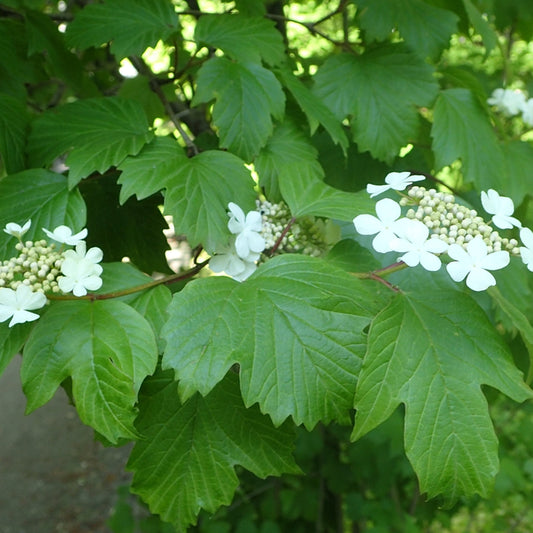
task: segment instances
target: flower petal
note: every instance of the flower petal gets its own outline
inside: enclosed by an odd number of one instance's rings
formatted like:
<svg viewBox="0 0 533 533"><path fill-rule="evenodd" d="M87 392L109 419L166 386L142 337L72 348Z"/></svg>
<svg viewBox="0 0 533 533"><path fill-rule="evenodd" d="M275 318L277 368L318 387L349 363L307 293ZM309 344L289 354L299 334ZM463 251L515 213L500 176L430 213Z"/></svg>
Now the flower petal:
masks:
<svg viewBox="0 0 533 533"><path fill-rule="evenodd" d="M445 266L450 276L454 281L459 282L463 280L469 273L471 269L470 266L460 261L454 261Z"/></svg>
<svg viewBox="0 0 533 533"><path fill-rule="evenodd" d="M375 250L380 253L386 253L392 251L390 244L391 242L396 236L392 230L383 230L377 234L372 241L372 245Z"/></svg>
<svg viewBox="0 0 533 533"><path fill-rule="evenodd" d="M448 246L448 255L453 259L460 262L471 264L472 260L470 256L466 250L460 245L455 243Z"/></svg>
<svg viewBox="0 0 533 533"><path fill-rule="evenodd" d="M483 260L479 262L478 266L484 269L491 270L497 270L501 269L505 267L509 264L510 260L509 252L505 251L499 251L488 254Z"/></svg>
<svg viewBox="0 0 533 533"><path fill-rule="evenodd" d="M378 217L384 224L388 224L394 222L400 217L401 213L401 208L399 204L393 200L388 198L384 198L376 203L376 213Z"/></svg>
<svg viewBox="0 0 533 533"><path fill-rule="evenodd" d="M372 215L367 214L363 214L355 217L353 220L354 225L357 232L363 235L372 235L379 232L382 229L383 225L379 219Z"/></svg>
<svg viewBox="0 0 533 533"><path fill-rule="evenodd" d="M481 236L477 236L467 244L467 251L472 259L472 261L477 263L481 261L486 257L488 252L486 243L483 240Z"/></svg>
<svg viewBox="0 0 533 533"><path fill-rule="evenodd" d="M388 185L378 185L368 184L366 188L367 193L371 195L369 196L372 198L392 188Z"/></svg>
<svg viewBox="0 0 533 533"><path fill-rule="evenodd" d="M431 271L438 271L441 266L441 260L436 256L431 253L427 252L422 252L420 255L420 263L422 267L426 270Z"/></svg>
<svg viewBox="0 0 533 533"><path fill-rule="evenodd" d="M489 272L481 268L474 267L468 275L466 281L466 285L471 289L478 292L485 290L490 286L496 285L496 281L493 275Z"/></svg>
<svg viewBox="0 0 533 533"><path fill-rule="evenodd" d="M30 311L22 310L16 310L9 324L9 327L13 327L16 323L23 323L36 320L41 316Z"/></svg>
<svg viewBox="0 0 533 533"><path fill-rule="evenodd" d="M406 171L401 172L389 172L385 178L385 182L393 188L397 188L395 187L403 185L402 191L404 187L405 189L407 179L410 173Z"/></svg>

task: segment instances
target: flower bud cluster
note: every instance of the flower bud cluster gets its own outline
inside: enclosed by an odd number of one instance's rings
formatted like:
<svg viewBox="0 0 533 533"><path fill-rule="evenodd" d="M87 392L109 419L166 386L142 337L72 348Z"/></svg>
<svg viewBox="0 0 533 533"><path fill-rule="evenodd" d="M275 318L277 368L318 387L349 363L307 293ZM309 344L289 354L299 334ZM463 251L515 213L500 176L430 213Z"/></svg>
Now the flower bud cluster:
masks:
<svg viewBox="0 0 533 533"><path fill-rule="evenodd" d="M276 253L299 253L316 257L321 256L330 248L332 243L338 240L338 229L330 220L324 221L311 216L305 216L293 221L292 216L288 207L284 202L274 203L257 200L257 208L262 217L262 233L266 243L265 250L272 250L276 244L281 239L276 249ZM288 225L290 229L283 235Z"/></svg>
<svg viewBox="0 0 533 533"><path fill-rule="evenodd" d="M489 223L474 210L456 203L454 195L418 186L411 186L414 181L420 181L420 176L410 176L403 173L392 173L394 178L387 176L385 185L368 185L367 192L373 197L391 189L401 191L410 187L399 203L389 198L380 199L375 206L376 216L369 214L358 214L353 221L356 231L362 235L373 235L372 246L378 253L398 252L403 253L397 260L411 267L419 265L429 271L438 271L442 264L440 256L445 253L450 258L446 262L446 271L455 282L466 280L466 286L475 291L482 291L497 283L490 271L499 270L510 264L510 254L520 256L527 269L533 272L533 231L525 227L514 215L514 204L511 198L501 196L493 189L481 192L481 203L485 212L492 216ZM492 226L502 229L519 229L522 247L516 239L503 237ZM408 209L406 214L402 217L402 207L415 206Z"/></svg>
<svg viewBox="0 0 533 533"><path fill-rule="evenodd" d="M84 239L87 235L87 228L76 234L67 226L59 226L52 231L42 228L43 232L51 239L61 244L75 246L75 250L56 250L56 243L48 244L46 240L30 241L23 242L22 238L31 226L31 219L22 226L9 222L4 229L5 233L17 238L19 242L15 245L18 255L0 263L0 323L10 319L9 327L19 323L37 320L40 315L31 311L45 307L47 300L45 293L71 292L76 296L85 296L88 290L97 290L103 283L100 277L103 268L98 264L103 258L102 250L96 247L87 250Z"/></svg>
<svg viewBox="0 0 533 533"><path fill-rule="evenodd" d="M0 269L0 287L15 289L22 284L29 286L35 292L59 292L57 279L60 274L62 262L64 258L62 253L57 250L55 243L49 245L45 240L18 242L15 247L20 255L1 262Z"/></svg>
<svg viewBox="0 0 533 533"><path fill-rule="evenodd" d="M427 190L420 186L412 186L408 191L408 195L400 200L400 206L417 205L406 212L406 218L422 221L429 229L431 238L437 237L449 245L458 244L466 248L467 243L479 235L486 244L488 253L496 251L507 251L511 254L518 256L520 252L517 239L503 237L473 209L456 203L454 195L449 193L441 192L431 189Z"/></svg>

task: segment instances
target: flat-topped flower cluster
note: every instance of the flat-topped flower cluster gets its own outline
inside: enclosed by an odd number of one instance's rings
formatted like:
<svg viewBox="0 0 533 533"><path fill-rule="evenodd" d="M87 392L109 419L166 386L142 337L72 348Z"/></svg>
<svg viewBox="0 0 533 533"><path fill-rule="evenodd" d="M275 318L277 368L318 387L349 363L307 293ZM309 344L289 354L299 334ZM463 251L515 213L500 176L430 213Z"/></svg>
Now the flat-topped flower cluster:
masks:
<svg viewBox="0 0 533 533"><path fill-rule="evenodd" d="M361 235L374 235L372 246L379 253L400 252L399 260L412 267L419 265L429 271L438 271L442 264L440 256L446 253L451 261L447 262L446 269L453 280L457 282L466 279L466 286L475 291L482 291L495 284L496 280L490 271L502 269L510 263L510 255L520 256L529 270L533 272L533 232L528 228L524 228L519 220L513 217L514 205L510 198L501 196L493 189L481 192L481 204L492 220L488 222L473 209L456 203L454 195L414 185L399 202L386 197L376 203L376 215L364 214L356 216L353 221L356 229ZM408 172L391 172L385 179L386 185L367 185L367 192L374 197L388 190L402 191L416 182L424 180L424 176L412 175ZM500 229L519 228L522 247L515 238L502 237L492 225ZM412 206L404 216L401 208L406 206Z"/></svg>
<svg viewBox="0 0 533 533"><path fill-rule="evenodd" d="M0 323L10 319L9 328L18 323L36 320L40 316L32 311L42 308L47 302L46 293L72 293L77 297L86 295L88 290L98 290L102 284L101 276L103 266L99 264L104 255L100 248L94 247L87 250L85 239L88 233L86 228L75 235L70 227L62 225L51 231L42 227L43 232L54 242L50 244L44 239L36 241L22 241L23 237L31 227L31 220L21 226L15 223L7 223L4 232L17 238L19 242L15 246L19 256L1 262L0 269ZM64 251L64 245L76 247ZM56 243L62 244L58 250Z"/></svg>

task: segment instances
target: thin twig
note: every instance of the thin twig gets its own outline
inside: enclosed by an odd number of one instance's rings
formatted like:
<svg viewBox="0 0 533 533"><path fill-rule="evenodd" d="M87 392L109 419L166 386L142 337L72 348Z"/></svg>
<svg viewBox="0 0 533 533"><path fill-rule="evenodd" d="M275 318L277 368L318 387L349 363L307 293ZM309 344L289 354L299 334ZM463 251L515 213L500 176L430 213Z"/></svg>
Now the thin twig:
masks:
<svg viewBox="0 0 533 533"><path fill-rule="evenodd" d="M50 300L86 300L90 301L111 299L136 293L161 285L169 285L192 277L202 270L203 267L206 266L209 260L197 264L192 268L184 272L175 274L143 284L112 292L101 294L86 294L88 295L78 297L70 294L66 295L46 294L47 298Z"/></svg>
<svg viewBox="0 0 533 533"><path fill-rule="evenodd" d="M158 97L162 103L170 119L175 126L186 145L188 149L190 149L194 155L198 155L199 151L196 145L184 129L178 117L160 86L159 80L157 79L152 71L141 58L134 56L130 56L129 59L133 66L138 70L140 74L147 76L149 79L149 84L151 89Z"/></svg>
<svg viewBox="0 0 533 533"><path fill-rule="evenodd" d="M289 221L279 237L270 251L269 256L272 257L279 247L282 241L287 234L291 226L292 226L296 219L295 217L292 217L290 221Z"/></svg>

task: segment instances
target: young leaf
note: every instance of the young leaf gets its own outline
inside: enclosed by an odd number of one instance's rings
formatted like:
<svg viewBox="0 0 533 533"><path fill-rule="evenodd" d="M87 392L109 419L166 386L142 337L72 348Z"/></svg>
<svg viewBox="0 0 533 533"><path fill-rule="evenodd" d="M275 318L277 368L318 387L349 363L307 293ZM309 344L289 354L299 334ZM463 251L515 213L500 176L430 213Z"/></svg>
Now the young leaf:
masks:
<svg viewBox="0 0 533 533"><path fill-rule="evenodd" d="M0 181L0 230L9 222L24 224L27 220L32 219L31 228L25 236L25 240L40 239L46 237L41 228L53 229L60 225L67 225L75 231L79 231L84 227L86 220L86 209L85 204L78 190L68 191L66 178L61 175L41 169L33 169L3 177ZM15 237L0 231L0 258L11 257L15 255L14 247L17 241Z"/></svg>
<svg viewBox="0 0 533 533"><path fill-rule="evenodd" d="M437 58L443 49L448 45L451 35L456 32L458 16L452 12L432 5L421 0L358 0L358 6L360 10L360 22L369 40L385 40L390 38L393 29L397 28L401 35L412 50L425 59L426 57Z"/></svg>
<svg viewBox="0 0 533 533"><path fill-rule="evenodd" d="M29 120L26 108L25 102L14 97L4 94L0 94L0 153L5 171L9 174L21 171L25 168L25 148L27 132L29 124Z"/></svg>
<svg viewBox="0 0 533 533"><path fill-rule="evenodd" d="M502 190L505 177L505 169L502 151L487 115L471 92L462 88L452 88L441 92L436 102L434 113L434 120L431 132L432 144L435 155L435 167L439 169L461 157L464 175L467 181L474 183L478 189L483 190L490 188Z"/></svg>
<svg viewBox="0 0 533 533"><path fill-rule="evenodd" d="M72 392L80 418L114 444L121 438L129 438L137 436L133 424L136 414L137 394L144 378L155 370L158 355L155 338L151 327L139 313L123 302L110 300L62 302L54 306L43 315L35 327L25 347L21 373L23 387L28 401L26 409L28 413L45 404L53 395L60 384L68 377L72 377Z"/></svg>
<svg viewBox="0 0 533 533"><path fill-rule="evenodd" d="M234 468L238 464L260 477L300 472L292 457L293 433L288 427L274 428L268 418L261 414L257 407L245 408L239 393L237 376L229 375L205 399L198 394L185 403L180 403L175 384L167 373L158 375L148 381L142 392L137 428L144 437L136 443L127 466L134 472L132 490L147 502L151 511L174 525L178 532L185 532L188 526L196 523L198 513L202 508L212 513L220 506L229 504L239 483Z"/></svg>
<svg viewBox="0 0 533 533"><path fill-rule="evenodd" d="M280 68L279 73L284 85L290 92L299 106L305 114L309 123L310 133L314 134L318 125L321 124L329 134L334 143L339 145L345 153L349 143L341 122L324 103L324 102L305 85L287 68Z"/></svg>
<svg viewBox="0 0 533 533"><path fill-rule="evenodd" d="M219 132L221 148L227 148L247 161L251 161L265 143L272 132L273 127L271 115L279 119L283 117L285 99L281 86L272 72L257 64L250 63L245 65L231 61L223 57L214 57L205 62L198 73L197 91L193 99L193 105L216 99L213 111L213 121Z"/></svg>
<svg viewBox="0 0 533 533"><path fill-rule="evenodd" d="M438 89L431 67L400 43L378 47L359 56L348 54L330 56L321 67L315 77L316 83L314 90L340 120L353 115L352 126L354 140L358 145L360 151L368 150L375 158L391 161L408 139L416 137L419 127L419 116L418 107L431 105ZM391 90L390 80L394 80L394 90Z"/></svg>
<svg viewBox="0 0 533 533"><path fill-rule="evenodd" d="M111 41L111 50L118 60L130 55L141 55L147 47L154 46L160 40L164 40L177 30L178 22L178 17L171 2L164 0L107 0L103 3L87 5L68 26L66 34L68 44L73 47L86 48L103 44Z"/></svg>
<svg viewBox="0 0 533 533"><path fill-rule="evenodd" d="M162 365L175 371L182 399L189 398L196 390L205 395L222 379L232 364L239 362L242 395L247 406L258 401L262 411L268 413L276 424L281 424L289 415L298 424L311 428L319 421L348 421L355 385L366 340L363 331L382 304L383 290L375 284L365 283L320 260L298 255L284 255L273 259L261 266L251 278L241 284L227 278L218 277L189 283L181 293L175 294L168 310L169 318L161 332L167 343Z"/></svg>
<svg viewBox="0 0 533 533"><path fill-rule="evenodd" d="M523 383L521 374L513 364L507 347L476 303L466 294L420 288L416 293L400 294L374 320L369 331L368 348L359 377L355 401L357 411L353 439L357 439L387 419L400 403L405 404L405 450L419 478L421 490L431 497L441 494L450 501L477 493L484 496L488 493L498 469L497 439L491 423L486 400L481 391L482 383L497 388L516 401L524 401L532 396L530 389Z"/></svg>
<svg viewBox="0 0 533 533"><path fill-rule="evenodd" d="M175 228L177 232L186 234L191 245L196 246L199 242L210 252L224 244L228 239L227 220L227 207L229 202L236 202L245 210L254 209L256 195L252 178L241 159L227 152L211 150L203 152L192 158L187 158L175 140L156 138L151 144L145 147L137 157L129 158L121 164L122 174L118 181L123 186L120 196L121 202L134 193L141 199L162 189L166 189L165 198L165 213L173 215Z"/></svg>
<svg viewBox="0 0 533 533"><path fill-rule="evenodd" d="M283 41L281 35L274 27L274 22L264 18L225 14L221 15L205 15L200 17L196 26L194 38L197 43L220 49L230 57L244 63L260 63L261 59L272 66L283 62L285 58Z"/></svg>
<svg viewBox="0 0 533 533"><path fill-rule="evenodd" d="M95 171L101 173L122 162L127 155L137 154L140 150L153 136L149 129L146 117L141 106L135 101L112 97L84 99L46 112L34 122L28 145L29 162L35 166L49 165L58 156L68 153L66 163L69 167L69 187L73 187L82 179Z"/></svg>

